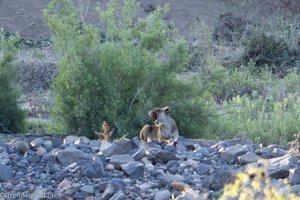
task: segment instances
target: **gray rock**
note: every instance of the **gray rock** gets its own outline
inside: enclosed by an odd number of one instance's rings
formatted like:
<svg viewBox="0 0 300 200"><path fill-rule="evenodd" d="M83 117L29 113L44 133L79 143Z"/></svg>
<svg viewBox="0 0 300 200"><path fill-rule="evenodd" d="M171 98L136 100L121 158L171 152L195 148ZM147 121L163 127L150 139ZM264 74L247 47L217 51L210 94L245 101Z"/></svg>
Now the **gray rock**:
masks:
<svg viewBox="0 0 300 200"><path fill-rule="evenodd" d="M239 156L237 160L238 160L238 163L243 164L248 163L252 163L257 162L260 157L255 154L256 153L249 152L241 156Z"/></svg>
<svg viewBox="0 0 300 200"><path fill-rule="evenodd" d="M178 175L174 175L167 173L161 172L157 177L157 178L163 186L164 185L171 185L172 182L175 181L187 182L187 181L183 176L176 174Z"/></svg>
<svg viewBox="0 0 300 200"><path fill-rule="evenodd" d="M96 151L97 149L98 151L101 145L101 142L97 140L91 140L89 143L90 147L91 145L92 150Z"/></svg>
<svg viewBox="0 0 300 200"><path fill-rule="evenodd" d="M162 161L164 163L166 163L171 160L178 160L178 158L177 158L175 153L168 151L164 150L160 150L162 151L159 151L154 154L154 158L157 160Z"/></svg>
<svg viewBox="0 0 300 200"><path fill-rule="evenodd" d="M110 199L111 200L121 200L125 199L125 195L124 192L120 191L119 191L113 195Z"/></svg>
<svg viewBox="0 0 300 200"><path fill-rule="evenodd" d="M66 137L65 137L63 141L64 144L74 144L77 139L78 141L79 137L77 136L70 135Z"/></svg>
<svg viewBox="0 0 300 200"><path fill-rule="evenodd" d="M36 155L28 157L28 161L31 163L36 164L40 162L41 161L41 157Z"/></svg>
<svg viewBox="0 0 300 200"><path fill-rule="evenodd" d="M13 173L13 172L10 166L8 166L4 164L0 163L0 182L6 181L8 180L12 177Z"/></svg>
<svg viewBox="0 0 300 200"><path fill-rule="evenodd" d="M232 179L232 173L230 171L223 169L218 169L216 173L215 172L211 178L210 177L209 184L210 188L215 191L221 190L224 186L224 184L229 183Z"/></svg>
<svg viewBox="0 0 300 200"><path fill-rule="evenodd" d="M114 154L115 149L117 145L116 143L112 143L107 141L105 141L101 143L100 150L101 154L105 156L110 156Z"/></svg>
<svg viewBox="0 0 300 200"><path fill-rule="evenodd" d="M33 140L30 142L31 147L32 146L33 147L37 147L41 146L44 142L44 139L40 138L37 138Z"/></svg>
<svg viewBox="0 0 300 200"><path fill-rule="evenodd" d="M297 185L300 184L300 168L295 168L297 169L291 169L289 175L289 184L293 185Z"/></svg>
<svg viewBox="0 0 300 200"><path fill-rule="evenodd" d="M121 166L121 168L130 178L135 179L139 179L143 177L144 171L144 166L141 162L133 161L125 164L123 164Z"/></svg>
<svg viewBox="0 0 300 200"><path fill-rule="evenodd" d="M44 147L40 146L40 148L39 146L36 152L36 155L41 156L41 157L45 155L47 152L47 151Z"/></svg>
<svg viewBox="0 0 300 200"><path fill-rule="evenodd" d="M24 140L20 141L18 141L14 143L14 147L17 151L19 153L24 154L28 151L30 147L28 142Z"/></svg>
<svg viewBox="0 0 300 200"><path fill-rule="evenodd" d="M170 195L171 195L169 191L167 190L159 190L161 191L157 191L155 194L155 195L154 199L157 200L168 200L170 199Z"/></svg>
<svg viewBox="0 0 300 200"><path fill-rule="evenodd" d="M115 150L114 153L117 154L125 154L127 153L134 148L132 141L126 138L124 138L120 139L118 142L117 140L117 145Z"/></svg>
<svg viewBox="0 0 300 200"><path fill-rule="evenodd" d="M100 157L101 156L94 156L93 159L92 163L86 163L83 168L81 172L89 178L99 178L105 176L106 174L102 160Z"/></svg>
<svg viewBox="0 0 300 200"><path fill-rule="evenodd" d="M221 153L221 157L226 161L229 163L234 162L236 161L237 157L242 155L248 152L249 149L247 145L242 145L238 144L234 146L231 146L227 148L223 151Z"/></svg>
<svg viewBox="0 0 300 200"><path fill-rule="evenodd" d="M92 194L94 193L94 187L89 185L88 186L84 186L80 188L80 190L87 193Z"/></svg>
<svg viewBox="0 0 300 200"><path fill-rule="evenodd" d="M198 152L202 154L203 156L208 157L211 152L213 152L213 149L206 147L200 147L202 146L198 147L195 151L195 153L199 153Z"/></svg>
<svg viewBox="0 0 300 200"><path fill-rule="evenodd" d="M53 178L56 182L60 182L64 180L68 175L68 174L62 171L60 171L56 173L52 176Z"/></svg>
<svg viewBox="0 0 300 200"><path fill-rule="evenodd" d="M90 140L90 139L84 136L80 136L79 138L75 140L74 144L89 144Z"/></svg>
<svg viewBox="0 0 300 200"><path fill-rule="evenodd" d="M67 148L69 149L66 149L59 151L56 153L57 159L58 160L60 164L64 165L68 165L75 162L78 162L79 160L86 159L87 157L84 153L83 151L77 149L71 148Z"/></svg>
<svg viewBox="0 0 300 200"><path fill-rule="evenodd" d="M205 175L209 173L209 169L211 168L209 165L205 164L199 164L197 168L196 169L197 174L201 175Z"/></svg>
<svg viewBox="0 0 300 200"><path fill-rule="evenodd" d="M111 156L109 163L113 165L115 165L113 166L117 169L121 169L121 165L124 164L131 162L135 161L134 160L129 154L125 154L123 155L115 155Z"/></svg>
<svg viewBox="0 0 300 200"><path fill-rule="evenodd" d="M259 149L255 150L255 153L261 157L267 159L274 157L272 155L272 149L270 148L262 148L264 149Z"/></svg>
<svg viewBox="0 0 300 200"><path fill-rule="evenodd" d="M274 148L271 153L272 156L276 157L280 157L286 155L288 152L280 148Z"/></svg>
<svg viewBox="0 0 300 200"><path fill-rule="evenodd" d="M134 160L138 161L142 159L144 156L145 158L145 152L144 148L138 148L132 156Z"/></svg>
<svg viewBox="0 0 300 200"><path fill-rule="evenodd" d="M180 143L177 143L176 146L176 150L179 151L187 151L187 147L184 145Z"/></svg>
<svg viewBox="0 0 300 200"><path fill-rule="evenodd" d="M10 161L9 156L9 154L5 151L4 151L0 153L0 163L5 164L6 164Z"/></svg>
<svg viewBox="0 0 300 200"><path fill-rule="evenodd" d="M284 178L288 177L289 173L289 169L295 166L295 157L294 159L291 155L287 154L287 155L281 157L270 159L262 159L257 162L259 166L260 165L267 167L269 171L269 176L273 178Z"/></svg>
<svg viewBox="0 0 300 200"><path fill-rule="evenodd" d="M294 185L290 188L290 192L296 194L296 195L300 195L300 184L296 185Z"/></svg>
<svg viewBox="0 0 300 200"><path fill-rule="evenodd" d="M55 145L53 145L53 142L49 140L48 140L43 143L43 147L49 151L53 149L53 146L55 148L59 147L62 143L61 141L60 145L57 146L57 144Z"/></svg>

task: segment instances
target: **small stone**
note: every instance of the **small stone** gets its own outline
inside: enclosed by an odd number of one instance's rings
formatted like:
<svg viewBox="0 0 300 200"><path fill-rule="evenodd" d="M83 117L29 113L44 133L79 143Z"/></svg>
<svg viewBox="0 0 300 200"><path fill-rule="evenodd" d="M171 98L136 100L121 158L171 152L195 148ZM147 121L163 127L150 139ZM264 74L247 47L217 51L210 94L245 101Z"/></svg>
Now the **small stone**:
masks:
<svg viewBox="0 0 300 200"><path fill-rule="evenodd" d="M72 182L65 178L60 184L59 182L58 189L59 190L69 188L72 186Z"/></svg>
<svg viewBox="0 0 300 200"><path fill-rule="evenodd" d="M1 163L0 164L0 182L1 182L5 181L4 182L8 180L12 177L13 173L13 172L10 166L5 165Z"/></svg>
<svg viewBox="0 0 300 200"><path fill-rule="evenodd" d="M196 169L197 174L202 175L208 174L211 167L206 164L199 164L197 168Z"/></svg>
<svg viewBox="0 0 300 200"><path fill-rule="evenodd" d="M170 192L167 190L159 190L161 191L157 191L155 194L155 198L153 199L158 200L169 200L170 198Z"/></svg>
<svg viewBox="0 0 300 200"><path fill-rule="evenodd" d="M238 144L234 146L231 146L227 148L223 151L221 153L221 157L226 161L229 163L231 162L235 162L238 156L244 155L244 154L248 152L249 149L247 145L242 145Z"/></svg>
<svg viewBox="0 0 300 200"><path fill-rule="evenodd" d="M143 177L144 171L144 166L141 162L133 161L125 164L123 164L121 165L121 169L131 178L134 179L138 179Z"/></svg>
<svg viewBox="0 0 300 200"><path fill-rule="evenodd" d="M26 141L17 141L16 143L15 141L14 147L19 153L24 154L28 151L30 147L29 148L29 143Z"/></svg>
<svg viewBox="0 0 300 200"><path fill-rule="evenodd" d="M36 155L29 157L28 160L30 163L36 164L40 162L41 161L41 157Z"/></svg>
<svg viewBox="0 0 300 200"><path fill-rule="evenodd" d="M120 191L119 191L113 195L110 199L115 200L121 200L125 199L125 195L124 192Z"/></svg>
<svg viewBox="0 0 300 200"><path fill-rule="evenodd" d="M84 186L80 188L80 190L87 193L92 194L94 193L94 187L92 186Z"/></svg>
<svg viewBox="0 0 300 200"><path fill-rule="evenodd" d="M245 154L241 156L239 156L238 159L237 157L238 163L243 164L248 163L252 163L257 162L260 157L255 154L256 153L249 152Z"/></svg>
<svg viewBox="0 0 300 200"><path fill-rule="evenodd" d="M121 169L121 165L124 164L134 161L134 160L129 154L126 154L122 155L115 155L111 156L109 163L113 165L115 165L113 166L117 169Z"/></svg>
<svg viewBox="0 0 300 200"><path fill-rule="evenodd" d="M187 150L186 146L180 143L176 144L176 150L181 151L187 151Z"/></svg>
<svg viewBox="0 0 300 200"><path fill-rule="evenodd" d="M0 153L0 163L5 164L6 164L10 161L9 156L9 154L5 151L4 151Z"/></svg>
<svg viewBox="0 0 300 200"><path fill-rule="evenodd" d="M292 185L296 185L300 184L300 168L295 168L297 169L291 169L289 175L289 183Z"/></svg>
<svg viewBox="0 0 300 200"><path fill-rule="evenodd" d="M47 152L47 151L44 147L40 146L40 148L39 146L36 152L36 155L41 156L41 157L45 155Z"/></svg>

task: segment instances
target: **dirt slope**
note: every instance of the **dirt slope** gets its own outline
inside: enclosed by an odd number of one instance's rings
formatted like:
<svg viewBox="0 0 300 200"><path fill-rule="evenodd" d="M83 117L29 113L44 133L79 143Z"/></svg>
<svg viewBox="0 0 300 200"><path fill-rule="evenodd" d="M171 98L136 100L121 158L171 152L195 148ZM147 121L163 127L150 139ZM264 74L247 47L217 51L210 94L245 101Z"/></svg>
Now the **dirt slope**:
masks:
<svg viewBox="0 0 300 200"><path fill-rule="evenodd" d="M141 8L139 12L140 16L147 14L147 12L151 12L152 8L159 4L162 5L169 3L170 11L165 20L173 21L179 30L184 28L197 19L203 20L210 25L214 25L217 21L220 15L225 12L234 12L238 11L240 15L246 15L250 13L256 15L267 16L269 12L274 12L277 8L285 12L290 12L299 13L300 9L300 4L299 0L288 0L242 1L241 2L234 0L186 0L182 1L178 0L138 0L141 4ZM49 38L50 32L46 23L42 15L42 10L45 9L50 0L0 0L0 26L6 31L15 32L19 32L22 38L27 39L32 39L36 40ZM73 0L82 5L83 4L89 1L89 7L85 19L90 22L97 23L98 21L98 14L94 11L95 6L104 7L108 0ZM236 5L243 8L243 10L234 10ZM259 14L253 11L259 11Z"/></svg>

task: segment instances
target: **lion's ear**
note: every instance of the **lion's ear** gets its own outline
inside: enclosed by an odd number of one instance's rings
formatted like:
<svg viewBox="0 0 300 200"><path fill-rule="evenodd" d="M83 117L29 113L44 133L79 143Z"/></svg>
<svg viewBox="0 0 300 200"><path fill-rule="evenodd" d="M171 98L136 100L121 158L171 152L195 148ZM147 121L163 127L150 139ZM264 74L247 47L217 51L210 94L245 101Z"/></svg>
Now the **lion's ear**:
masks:
<svg viewBox="0 0 300 200"><path fill-rule="evenodd" d="M171 111L170 107L165 107L163 110L168 113Z"/></svg>

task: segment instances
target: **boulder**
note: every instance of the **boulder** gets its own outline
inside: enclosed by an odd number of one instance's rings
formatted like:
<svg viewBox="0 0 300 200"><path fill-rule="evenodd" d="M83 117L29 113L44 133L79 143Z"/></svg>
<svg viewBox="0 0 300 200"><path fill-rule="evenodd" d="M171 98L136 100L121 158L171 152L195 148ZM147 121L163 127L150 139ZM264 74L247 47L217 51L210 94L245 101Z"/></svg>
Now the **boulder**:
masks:
<svg viewBox="0 0 300 200"><path fill-rule="evenodd" d="M94 156L93 159L92 163L85 163L82 170L83 175L85 175L89 178L99 178L105 176L106 174L102 160L100 157L101 156Z"/></svg>
<svg viewBox="0 0 300 200"><path fill-rule="evenodd" d="M76 141L80 138L77 136L70 135L66 137L65 137L63 141L64 144L74 144L75 142Z"/></svg>
<svg viewBox="0 0 300 200"><path fill-rule="evenodd" d="M237 157L238 163L243 164L248 163L252 163L257 162L260 157L255 154L256 153L249 152L245 154L241 156L239 156L238 159Z"/></svg>
<svg viewBox="0 0 300 200"><path fill-rule="evenodd" d="M300 168L294 168L296 169L291 169L289 175L289 184L293 185L297 185L300 184Z"/></svg>
<svg viewBox="0 0 300 200"><path fill-rule="evenodd" d="M89 144L90 140L90 139L84 136L81 136L75 140L74 144Z"/></svg>
<svg viewBox="0 0 300 200"><path fill-rule="evenodd" d="M144 171L144 166L141 162L133 161L125 164L123 164L121 166L121 168L130 178L135 179L139 179L143 177Z"/></svg>
<svg viewBox="0 0 300 200"><path fill-rule="evenodd" d="M69 148L56 152L57 161L58 160L60 164L64 165L68 165L74 163L74 162L78 162L80 160L86 159L87 157L83 151L73 148Z"/></svg>
<svg viewBox="0 0 300 200"><path fill-rule="evenodd" d="M161 162L166 163L171 160L178 160L178 158L177 158L175 153L170 151L165 150L161 150L159 151L154 154L154 157L156 160L163 161Z"/></svg>
<svg viewBox="0 0 300 200"><path fill-rule="evenodd" d="M0 163L0 182L4 182L8 180L12 177L13 173L13 172L10 166L8 166L4 164Z"/></svg>
<svg viewBox="0 0 300 200"><path fill-rule="evenodd" d="M20 141L16 141L14 144L14 147L17 151L19 153L24 154L28 151L30 147L28 142L24 140Z"/></svg>
<svg viewBox="0 0 300 200"><path fill-rule="evenodd" d="M115 165L113 166L117 169L121 169L121 165L124 164L131 162L135 161L134 160L129 154L125 154L123 155L115 155L111 156L109 163L113 165Z"/></svg>
<svg viewBox="0 0 300 200"><path fill-rule="evenodd" d="M141 160L144 156L145 158L145 152L144 148L140 148L136 149L136 150L132 155L133 159L137 161Z"/></svg>
<svg viewBox="0 0 300 200"><path fill-rule="evenodd" d="M40 146L40 148L39 146L36 152L36 155L38 156L42 156L40 157L44 156L47 152L47 151L44 147Z"/></svg>
<svg viewBox="0 0 300 200"><path fill-rule="evenodd" d="M227 148L223 151L221 151L221 158L223 158L226 162L231 163L231 162L235 162L238 157L239 156L240 156L248 152L249 149L247 145L242 145L238 144L234 146L231 146Z"/></svg>
<svg viewBox="0 0 300 200"><path fill-rule="evenodd" d="M225 169L220 169L216 171L210 179L209 181L209 185L212 190L217 191L222 189L226 183L229 183L232 179L232 173L229 171Z"/></svg>
<svg viewBox="0 0 300 200"><path fill-rule="evenodd" d="M33 140L30 142L30 145L33 147L37 147L41 146L44 142L44 139L42 138L37 138Z"/></svg>
<svg viewBox="0 0 300 200"><path fill-rule="evenodd" d="M259 166L260 165L267 167L269 172L269 176L272 178L277 178L275 179L282 178L286 178L289 176L289 172L290 168L294 167L296 162L295 161L295 157L294 159L291 155L287 154L287 155L281 157L269 159L262 159L257 162Z"/></svg>

